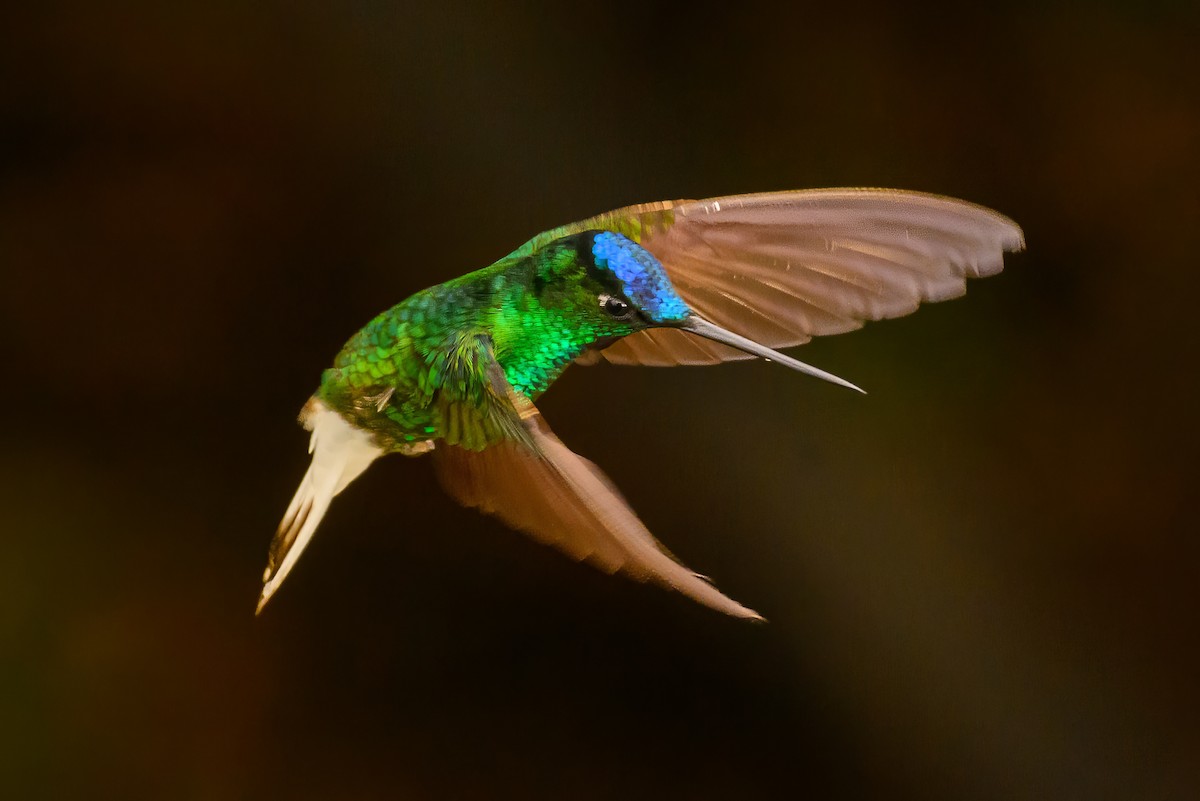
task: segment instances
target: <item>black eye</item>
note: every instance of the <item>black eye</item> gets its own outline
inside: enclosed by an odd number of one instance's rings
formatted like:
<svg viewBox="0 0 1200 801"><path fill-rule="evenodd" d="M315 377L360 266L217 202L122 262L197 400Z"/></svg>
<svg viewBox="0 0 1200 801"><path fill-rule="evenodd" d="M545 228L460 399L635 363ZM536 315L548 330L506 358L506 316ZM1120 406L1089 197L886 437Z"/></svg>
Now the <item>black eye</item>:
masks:
<svg viewBox="0 0 1200 801"><path fill-rule="evenodd" d="M626 320L632 317L633 313L632 307L627 303L619 298L606 294L599 297L601 307L607 314L616 319L621 320Z"/></svg>

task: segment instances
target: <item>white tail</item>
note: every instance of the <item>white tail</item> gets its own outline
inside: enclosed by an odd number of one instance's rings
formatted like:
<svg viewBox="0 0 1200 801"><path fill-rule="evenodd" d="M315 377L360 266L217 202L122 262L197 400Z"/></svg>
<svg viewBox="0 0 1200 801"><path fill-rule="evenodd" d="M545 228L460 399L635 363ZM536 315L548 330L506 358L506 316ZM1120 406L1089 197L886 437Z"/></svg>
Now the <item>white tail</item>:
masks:
<svg viewBox="0 0 1200 801"><path fill-rule="evenodd" d="M359 475L377 458L383 454L383 450L373 442L369 433L352 425L314 397L305 407L301 415L304 426L312 432L309 450L312 455L312 461L283 518L271 544L256 614L260 612L284 581L310 540L334 497Z"/></svg>

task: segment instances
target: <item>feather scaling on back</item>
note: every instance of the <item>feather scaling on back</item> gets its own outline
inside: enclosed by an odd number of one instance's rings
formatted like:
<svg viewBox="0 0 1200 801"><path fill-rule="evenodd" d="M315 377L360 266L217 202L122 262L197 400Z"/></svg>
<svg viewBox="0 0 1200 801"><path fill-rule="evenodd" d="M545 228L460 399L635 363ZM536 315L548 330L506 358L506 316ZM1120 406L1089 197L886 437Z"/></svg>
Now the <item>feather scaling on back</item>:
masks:
<svg viewBox="0 0 1200 801"><path fill-rule="evenodd" d="M999 273L1005 252L1023 249L1022 232L1012 221L988 209L953 199L899 190L829 189L655 203L625 208L542 233L488 268L423 291L378 316L344 346L301 418L313 433L313 461L272 543L259 611L276 591L309 541L333 497L379 456L393 451L415 456L432 451L438 479L452 497L602 570L660 584L734 617L762 619L683 565L653 537L602 471L558 441L532 402L573 362L693 366L758 356L840 384L854 386L771 349L801 345L815 336L853 331L867 321L903 316L920 305L963 295L966 279Z"/></svg>

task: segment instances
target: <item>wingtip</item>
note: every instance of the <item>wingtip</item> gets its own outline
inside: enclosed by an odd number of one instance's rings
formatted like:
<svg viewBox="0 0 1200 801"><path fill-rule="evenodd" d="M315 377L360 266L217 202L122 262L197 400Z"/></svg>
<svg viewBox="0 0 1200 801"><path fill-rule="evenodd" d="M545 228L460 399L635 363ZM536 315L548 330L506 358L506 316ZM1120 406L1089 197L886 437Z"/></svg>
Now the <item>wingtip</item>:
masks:
<svg viewBox="0 0 1200 801"><path fill-rule="evenodd" d="M738 617L751 623L757 625L761 625L767 623L766 618L756 611L748 607L741 606L737 614Z"/></svg>
<svg viewBox="0 0 1200 801"><path fill-rule="evenodd" d="M766 618L756 611L724 595L719 596L726 603L720 604L706 603L711 607L732 617L749 622L756 625L766 624Z"/></svg>
<svg viewBox="0 0 1200 801"><path fill-rule="evenodd" d="M747 607L742 607L736 610L722 610L725 614L738 620L746 622L753 625L764 625L768 622L766 618L754 610Z"/></svg>

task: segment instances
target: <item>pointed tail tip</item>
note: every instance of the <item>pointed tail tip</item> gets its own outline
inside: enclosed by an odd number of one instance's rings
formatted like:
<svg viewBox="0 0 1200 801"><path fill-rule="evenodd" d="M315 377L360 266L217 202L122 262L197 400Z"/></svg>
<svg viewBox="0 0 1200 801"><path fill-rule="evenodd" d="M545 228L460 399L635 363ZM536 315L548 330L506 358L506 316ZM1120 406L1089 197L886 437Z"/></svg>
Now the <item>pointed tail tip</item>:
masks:
<svg viewBox="0 0 1200 801"><path fill-rule="evenodd" d="M267 580L260 592L260 594L255 609L255 617L259 616L267 604L273 596L277 585L273 585Z"/></svg>

